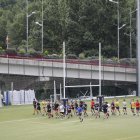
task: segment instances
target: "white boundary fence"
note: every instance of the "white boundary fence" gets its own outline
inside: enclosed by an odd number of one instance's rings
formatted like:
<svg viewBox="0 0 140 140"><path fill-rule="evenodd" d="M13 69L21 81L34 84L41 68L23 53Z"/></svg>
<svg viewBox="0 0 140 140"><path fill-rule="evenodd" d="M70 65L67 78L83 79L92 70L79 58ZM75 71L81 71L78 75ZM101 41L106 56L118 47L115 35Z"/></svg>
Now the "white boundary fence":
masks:
<svg viewBox="0 0 140 140"><path fill-rule="evenodd" d="M8 105L21 105L28 104L32 104L34 97L35 99L35 94L34 90L22 90L18 91L15 90L11 91L5 91L4 94L5 104Z"/></svg>

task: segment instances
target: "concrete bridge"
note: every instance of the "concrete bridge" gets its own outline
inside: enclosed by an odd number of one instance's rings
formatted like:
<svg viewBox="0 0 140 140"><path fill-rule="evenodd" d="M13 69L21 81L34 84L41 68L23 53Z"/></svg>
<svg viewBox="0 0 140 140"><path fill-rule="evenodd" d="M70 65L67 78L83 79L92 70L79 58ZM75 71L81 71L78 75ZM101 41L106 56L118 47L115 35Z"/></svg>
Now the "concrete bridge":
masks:
<svg viewBox="0 0 140 140"><path fill-rule="evenodd" d="M52 77L61 78L63 77L63 61L59 59L35 59L7 58L2 58L1 56L0 61L0 75L26 76L31 77L35 79L39 79L41 81L48 79ZM98 80L99 78L99 69L98 62L94 61L74 60L67 60L66 63L66 78L86 79L93 80ZM136 83L136 67L132 66L123 65L109 64L102 64L101 70L102 72L102 80L109 81L127 82Z"/></svg>
<svg viewBox="0 0 140 140"><path fill-rule="evenodd" d="M0 58L0 74L21 75L27 76L44 77L63 77L63 61L61 60L54 60L56 59L51 60L47 59L48 60L43 59L39 60L35 59L28 59L8 58ZM99 67L97 61L96 63L91 61L67 60L69 61L66 61L66 77L69 78L89 79L99 79ZM102 79L107 80L109 80L114 81L112 80L119 81L136 82L136 67L132 66L123 65L103 64L101 69L102 73Z"/></svg>

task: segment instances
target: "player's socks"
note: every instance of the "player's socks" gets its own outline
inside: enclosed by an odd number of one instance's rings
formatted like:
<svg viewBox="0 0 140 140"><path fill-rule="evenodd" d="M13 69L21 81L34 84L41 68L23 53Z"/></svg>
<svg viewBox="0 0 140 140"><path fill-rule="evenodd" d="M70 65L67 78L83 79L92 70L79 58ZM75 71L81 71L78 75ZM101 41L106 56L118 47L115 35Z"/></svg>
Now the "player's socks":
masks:
<svg viewBox="0 0 140 140"><path fill-rule="evenodd" d="M81 118L80 122L83 122L83 118Z"/></svg>

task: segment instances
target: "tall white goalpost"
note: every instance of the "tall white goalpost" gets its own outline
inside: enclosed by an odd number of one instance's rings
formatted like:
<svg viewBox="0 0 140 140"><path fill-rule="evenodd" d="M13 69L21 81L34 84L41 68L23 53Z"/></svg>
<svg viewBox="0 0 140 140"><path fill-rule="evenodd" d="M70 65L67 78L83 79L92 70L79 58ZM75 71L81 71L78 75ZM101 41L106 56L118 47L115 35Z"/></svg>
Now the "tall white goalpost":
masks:
<svg viewBox="0 0 140 140"><path fill-rule="evenodd" d="M97 85L91 85L91 81L89 85L80 85L66 86L65 82L66 84L65 79L66 81L66 60L65 55L66 57L65 52L65 42L63 42L63 97L65 100L66 96L66 90L64 89L68 88L72 88L85 87L90 87L90 96L93 97L92 92L92 87L97 87L98 85L99 89L99 96L101 96L101 43L99 43L99 84Z"/></svg>
<svg viewBox="0 0 140 140"><path fill-rule="evenodd" d="M66 57L65 52L65 40L63 43L63 97L65 100L65 86L66 72L66 65L65 58L66 58L65 55Z"/></svg>

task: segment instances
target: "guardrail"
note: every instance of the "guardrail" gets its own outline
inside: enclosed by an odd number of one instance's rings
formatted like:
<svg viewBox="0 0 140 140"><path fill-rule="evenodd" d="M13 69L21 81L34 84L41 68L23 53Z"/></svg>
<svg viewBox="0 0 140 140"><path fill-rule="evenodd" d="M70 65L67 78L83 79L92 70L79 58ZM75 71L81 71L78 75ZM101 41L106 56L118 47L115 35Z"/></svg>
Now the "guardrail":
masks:
<svg viewBox="0 0 140 140"><path fill-rule="evenodd" d="M17 56L1 55L0 54L0 58L6 58L11 59L9 58L14 59L23 59L30 60L43 61L54 62L58 62L63 63L63 59L52 59L41 57L39 57L35 58L37 57L33 57ZM75 64L79 64L90 65L94 65L98 66L99 64L99 60L95 59L97 60L88 60L72 59L66 59L66 63ZM109 63L102 61L102 65L101 63L102 66L115 67L129 68L133 68L136 69L136 65L132 64L131 65L127 64L123 64L117 63L113 62L115 63Z"/></svg>

